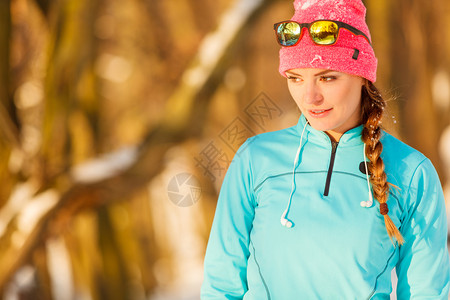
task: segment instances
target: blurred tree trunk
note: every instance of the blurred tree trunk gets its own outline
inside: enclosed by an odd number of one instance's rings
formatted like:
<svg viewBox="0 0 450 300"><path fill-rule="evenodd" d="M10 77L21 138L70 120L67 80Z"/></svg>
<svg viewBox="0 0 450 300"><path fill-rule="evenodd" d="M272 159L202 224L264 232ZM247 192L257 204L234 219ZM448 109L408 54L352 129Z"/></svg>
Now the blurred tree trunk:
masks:
<svg viewBox="0 0 450 300"><path fill-rule="evenodd" d="M49 59L50 63L46 79L46 107L44 119L42 150L42 162L44 182L50 182L57 176L65 172L75 163L82 161L99 153L102 141L98 128L98 121L100 101L97 80L94 70L95 58L97 54L96 39L92 34L99 6L102 2L98 0L63 1L59 0L55 3L57 13L54 17L54 21L50 23L51 31L55 33L52 37Z"/></svg>
<svg viewBox="0 0 450 300"><path fill-rule="evenodd" d="M2 186L0 190L0 206L3 205L10 194L16 178L9 173L9 158L13 148L18 148L20 143L18 123L15 112L15 107L11 97L10 82L10 51L11 25L10 4L10 0L0 1L0 44L3 45L0 49L0 158L0 182L2 182Z"/></svg>
<svg viewBox="0 0 450 300"><path fill-rule="evenodd" d="M172 47L171 39L175 39L177 37L171 35L170 29L172 26L166 18L167 14L164 13L163 4L161 1L143 0L147 10L150 26L153 30L151 32L151 37L154 43L159 46L155 48L158 50L158 57L166 62L170 65L173 63L171 55L173 54Z"/></svg>
<svg viewBox="0 0 450 300"><path fill-rule="evenodd" d="M194 22L195 22L198 29L206 28L210 28L214 25L215 21L215 17L214 10L215 12L214 6L217 6L217 3L211 2L207 0L189 0L189 7L191 10L193 15L197 15L199 17L194 18Z"/></svg>
<svg viewBox="0 0 450 300"><path fill-rule="evenodd" d="M125 267L126 261L121 252L116 238L117 234L113 231L113 222L109 215L109 210L104 207L98 210L98 222L99 242L102 260L103 272L102 276L99 276L99 283L100 299L125 300L131 299L128 293L129 284L127 280L127 271Z"/></svg>
<svg viewBox="0 0 450 300"><path fill-rule="evenodd" d="M47 15L48 11L49 13L50 5L50 1L52 0L36 0L36 2L39 7L42 11L44 15Z"/></svg>

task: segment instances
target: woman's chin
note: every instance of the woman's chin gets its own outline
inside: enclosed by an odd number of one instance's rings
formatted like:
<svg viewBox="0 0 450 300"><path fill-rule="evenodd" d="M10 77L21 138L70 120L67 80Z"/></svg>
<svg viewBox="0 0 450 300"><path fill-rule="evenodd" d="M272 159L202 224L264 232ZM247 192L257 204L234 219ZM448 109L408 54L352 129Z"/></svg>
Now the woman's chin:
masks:
<svg viewBox="0 0 450 300"><path fill-rule="evenodd" d="M308 121L312 128L319 131L328 131L333 129L333 125L332 127L330 124L313 119L312 120L308 120Z"/></svg>

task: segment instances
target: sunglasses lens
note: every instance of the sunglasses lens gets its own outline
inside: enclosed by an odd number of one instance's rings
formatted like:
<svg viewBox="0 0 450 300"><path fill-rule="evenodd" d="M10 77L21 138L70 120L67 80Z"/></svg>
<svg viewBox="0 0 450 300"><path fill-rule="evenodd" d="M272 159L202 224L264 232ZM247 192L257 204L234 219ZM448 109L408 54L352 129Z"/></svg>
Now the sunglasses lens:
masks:
<svg viewBox="0 0 450 300"><path fill-rule="evenodd" d="M300 37L301 31L301 27L298 23L292 22L286 22L278 25L277 30L277 35L278 41L281 45L286 46L291 46L297 43Z"/></svg>
<svg viewBox="0 0 450 300"><path fill-rule="evenodd" d="M310 27L310 35L313 40L316 44L325 45L330 45L335 43L337 39L339 28L337 24L331 21L317 21L312 23Z"/></svg>

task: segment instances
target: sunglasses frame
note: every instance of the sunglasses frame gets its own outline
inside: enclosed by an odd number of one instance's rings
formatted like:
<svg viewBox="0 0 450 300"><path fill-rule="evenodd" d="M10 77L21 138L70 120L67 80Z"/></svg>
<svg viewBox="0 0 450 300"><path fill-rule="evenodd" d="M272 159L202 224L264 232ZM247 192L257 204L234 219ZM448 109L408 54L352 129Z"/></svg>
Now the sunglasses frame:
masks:
<svg viewBox="0 0 450 300"><path fill-rule="evenodd" d="M278 22L274 24L274 29L276 36L277 41L281 46L286 47L290 47L294 46L299 43L303 36L303 29L306 28L311 39L316 45L323 46L329 46L335 44L339 38L340 29L344 28L352 33L357 36L363 36L368 42L372 48L371 40L363 32L356 28L346 23L340 21L324 19L320 19L309 23L300 23L295 21L289 20ZM336 39L333 43L329 44L320 44L315 41L314 40L311 35L310 29L313 24L321 21L327 21L335 23L338 27L337 35ZM300 33L298 39L294 44L290 45L283 45L280 41L278 33L278 27L282 24L286 24L289 23L297 23L300 27Z"/></svg>

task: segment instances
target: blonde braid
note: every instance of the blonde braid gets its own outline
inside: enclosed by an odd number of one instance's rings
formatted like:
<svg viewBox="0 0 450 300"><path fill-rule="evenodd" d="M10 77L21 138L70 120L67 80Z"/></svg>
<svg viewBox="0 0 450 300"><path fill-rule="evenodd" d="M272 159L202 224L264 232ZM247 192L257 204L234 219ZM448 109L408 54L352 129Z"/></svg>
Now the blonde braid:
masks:
<svg viewBox="0 0 450 300"><path fill-rule="evenodd" d="M389 194L389 186L386 175L384 162L380 156L382 152L383 146L380 141L381 135L381 121L386 103L377 89L372 82L366 80L362 90L362 119L364 126L362 134L362 139L366 146L366 156L370 161L369 167L370 179L375 197L380 204L380 212L384 217L385 224L387 232L392 242L394 237L400 245L404 244L404 240L401 234L389 216L387 202Z"/></svg>

